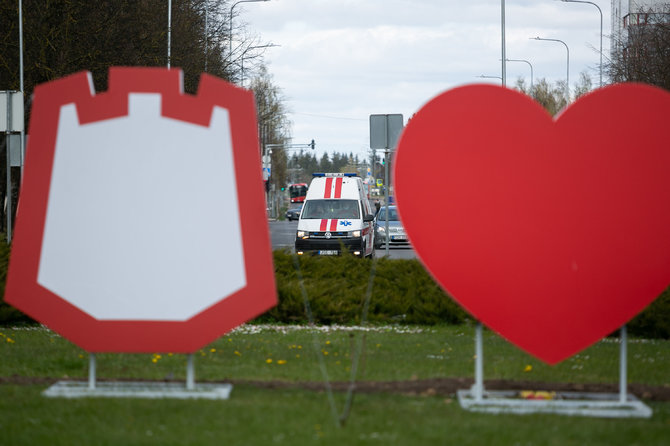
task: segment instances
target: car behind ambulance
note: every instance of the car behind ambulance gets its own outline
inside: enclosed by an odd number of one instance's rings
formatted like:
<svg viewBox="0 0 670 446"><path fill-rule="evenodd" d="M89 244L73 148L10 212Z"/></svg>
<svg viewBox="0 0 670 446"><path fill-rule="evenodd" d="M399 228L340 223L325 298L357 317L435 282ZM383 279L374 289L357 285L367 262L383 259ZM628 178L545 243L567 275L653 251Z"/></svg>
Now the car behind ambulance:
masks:
<svg viewBox="0 0 670 446"><path fill-rule="evenodd" d="M299 220L295 243L296 254L312 253L322 255L340 255L344 249L359 257L374 256L374 242L373 213L361 178L354 174L315 173L309 188Z"/></svg>

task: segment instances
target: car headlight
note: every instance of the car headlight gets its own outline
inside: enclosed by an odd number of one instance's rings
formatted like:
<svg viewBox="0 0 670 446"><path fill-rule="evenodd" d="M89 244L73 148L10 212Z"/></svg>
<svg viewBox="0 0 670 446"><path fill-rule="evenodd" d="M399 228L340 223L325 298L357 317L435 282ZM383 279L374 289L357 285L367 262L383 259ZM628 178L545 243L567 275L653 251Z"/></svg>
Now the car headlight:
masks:
<svg viewBox="0 0 670 446"><path fill-rule="evenodd" d="M377 229L378 232L383 233L385 232L385 228L380 226L378 226Z"/></svg>
<svg viewBox="0 0 670 446"><path fill-rule="evenodd" d="M306 231L297 231L297 238L299 238L304 239L309 237L308 232Z"/></svg>
<svg viewBox="0 0 670 446"><path fill-rule="evenodd" d="M351 232L352 236L352 237L356 238L361 237L361 232L360 230L356 230Z"/></svg>

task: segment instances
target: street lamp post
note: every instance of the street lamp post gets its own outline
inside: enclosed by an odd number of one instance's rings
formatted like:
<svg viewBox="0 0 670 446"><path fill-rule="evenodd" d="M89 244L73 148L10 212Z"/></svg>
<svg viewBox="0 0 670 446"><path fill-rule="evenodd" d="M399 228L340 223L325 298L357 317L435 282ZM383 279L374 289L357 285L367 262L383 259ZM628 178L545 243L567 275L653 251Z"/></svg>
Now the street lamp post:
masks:
<svg viewBox="0 0 670 446"><path fill-rule="evenodd" d="M254 2L265 2L270 0L238 0L237 2L233 3L230 9L229 18L229 57L233 58L232 57L232 47L233 27L233 10L237 5L241 3Z"/></svg>
<svg viewBox="0 0 670 446"><path fill-rule="evenodd" d="M501 83L504 87L504 79L500 76L493 76L485 75L481 74L483 75L475 76L481 78L497 79L501 80Z"/></svg>
<svg viewBox="0 0 670 446"><path fill-rule="evenodd" d="M601 88L603 84L602 77L602 51L603 29L603 16L601 8L595 3L590 1L574 0L560 0L568 3L579 3L590 4L596 7L600 14L600 48L599 52L600 56L600 63L599 70L600 78L599 85Z"/></svg>
<svg viewBox="0 0 670 446"><path fill-rule="evenodd" d="M243 88L244 86L244 64L245 54L249 51L253 49L276 47L281 46L279 45L270 43L270 44L254 46L249 47L245 49L240 58L241 62L240 67L241 65L241 76L240 83Z"/></svg>
<svg viewBox="0 0 670 446"><path fill-rule="evenodd" d="M532 91L533 85L533 68L532 64L528 61L527 60L515 59L506 59L507 61L518 62L523 62L528 64L530 68L531 78L530 88Z"/></svg>
<svg viewBox="0 0 670 446"><path fill-rule="evenodd" d="M532 40L545 41L549 41L562 43L565 47L567 52L567 64L566 85L565 90L566 100L566 104L570 104L570 98L569 75L569 49L566 43L559 39L555 39L536 37L534 38L529 38Z"/></svg>

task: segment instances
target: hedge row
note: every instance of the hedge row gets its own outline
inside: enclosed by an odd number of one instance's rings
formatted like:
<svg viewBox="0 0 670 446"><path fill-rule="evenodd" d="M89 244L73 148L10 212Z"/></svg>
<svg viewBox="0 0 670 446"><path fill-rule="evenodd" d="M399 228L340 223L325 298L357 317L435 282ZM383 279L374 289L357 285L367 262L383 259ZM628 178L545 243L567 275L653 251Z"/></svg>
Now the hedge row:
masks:
<svg viewBox="0 0 670 446"><path fill-rule="evenodd" d="M395 260L380 258L376 263L368 320L374 322L390 323L400 321L411 324L437 324L441 323L458 324L472 318L440 288L417 260ZM297 261L315 321L319 323L359 323L373 262L350 257L298 257ZM274 251L274 258L279 304L258 319L264 321L274 320L289 323L307 321L294 256L288 252ZM627 324L630 335L641 337L670 339L670 287L641 313Z"/></svg>
<svg viewBox="0 0 670 446"><path fill-rule="evenodd" d="M356 324L361 322L363 308L368 288L372 286L367 320L374 323L435 324L460 324L471 318L464 310L445 294L417 260L396 260L381 258L375 261L363 260L351 256L333 257L297 257L288 252L278 250L273 253L277 288L279 301L278 305L255 320L261 322L307 323L308 319L303 298L303 286L315 322L321 324ZM670 339L670 288L628 324L628 330L631 335L649 338ZM6 324L31 321L24 314L4 303L4 290L9 254L9 248L6 243L0 241L0 324Z"/></svg>
<svg viewBox="0 0 670 446"><path fill-rule="evenodd" d="M373 266L374 271L368 316L368 321L381 323L396 322L415 324L462 323L468 316L455 302L445 296L444 292L432 279L417 260L390 260L382 257L375 262L356 258L352 256L332 257L295 257L288 252L274 251L274 260L279 304L258 319L265 321L270 320L285 322L307 322L299 272L302 277L302 281L315 322L323 324L345 324L360 323Z"/></svg>

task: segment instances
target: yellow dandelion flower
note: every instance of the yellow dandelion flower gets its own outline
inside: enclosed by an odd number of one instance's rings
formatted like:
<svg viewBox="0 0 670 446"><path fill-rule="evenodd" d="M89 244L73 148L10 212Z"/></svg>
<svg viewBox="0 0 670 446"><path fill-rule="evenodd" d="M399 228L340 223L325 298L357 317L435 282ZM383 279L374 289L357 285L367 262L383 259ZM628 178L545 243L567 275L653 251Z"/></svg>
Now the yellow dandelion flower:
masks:
<svg viewBox="0 0 670 446"><path fill-rule="evenodd" d="M277 364L282 365L286 364L287 362L288 361L281 359L283 360L279 360L278 359Z"/></svg>
<svg viewBox="0 0 670 446"><path fill-rule="evenodd" d="M267 358L265 362L268 364L270 364L274 361L270 358Z"/></svg>
<svg viewBox="0 0 670 446"><path fill-rule="evenodd" d="M83 354L79 354L78 356L81 360L82 358L83 360L84 356Z"/></svg>
<svg viewBox="0 0 670 446"><path fill-rule="evenodd" d="M300 354L296 354L295 358L296 356L296 358L300 358Z"/></svg>
<svg viewBox="0 0 670 446"><path fill-rule="evenodd" d="M300 345L299 344L297 348L299 349L302 349L302 346Z"/></svg>
<svg viewBox="0 0 670 446"><path fill-rule="evenodd" d="M327 355L325 356L329 355L329 352L324 350L322 350L323 355Z"/></svg>
<svg viewBox="0 0 670 446"><path fill-rule="evenodd" d="M377 345L376 343L376 348L380 348L381 346L382 345L378 343Z"/></svg>
<svg viewBox="0 0 670 446"><path fill-rule="evenodd" d="M215 353L216 351L216 349L215 348L211 348L210 351L211 353Z"/></svg>
<svg viewBox="0 0 670 446"><path fill-rule="evenodd" d="M158 359L154 357L153 359L152 357L152 363L157 363L158 361Z"/></svg>
<svg viewBox="0 0 670 446"><path fill-rule="evenodd" d="M10 337L6 337L6 341L9 343L13 343L12 344L16 342L11 338Z"/></svg>
<svg viewBox="0 0 670 446"><path fill-rule="evenodd" d="M530 365L526 365L524 369L524 372L528 372L532 371L532 366Z"/></svg>
<svg viewBox="0 0 670 446"><path fill-rule="evenodd" d="M330 339L329 341L328 339L326 342L326 345L330 345L331 343Z"/></svg>
<svg viewBox="0 0 670 446"><path fill-rule="evenodd" d="M243 355L238 351L236 351L238 350L234 351L234 354L238 356L239 356Z"/></svg>

